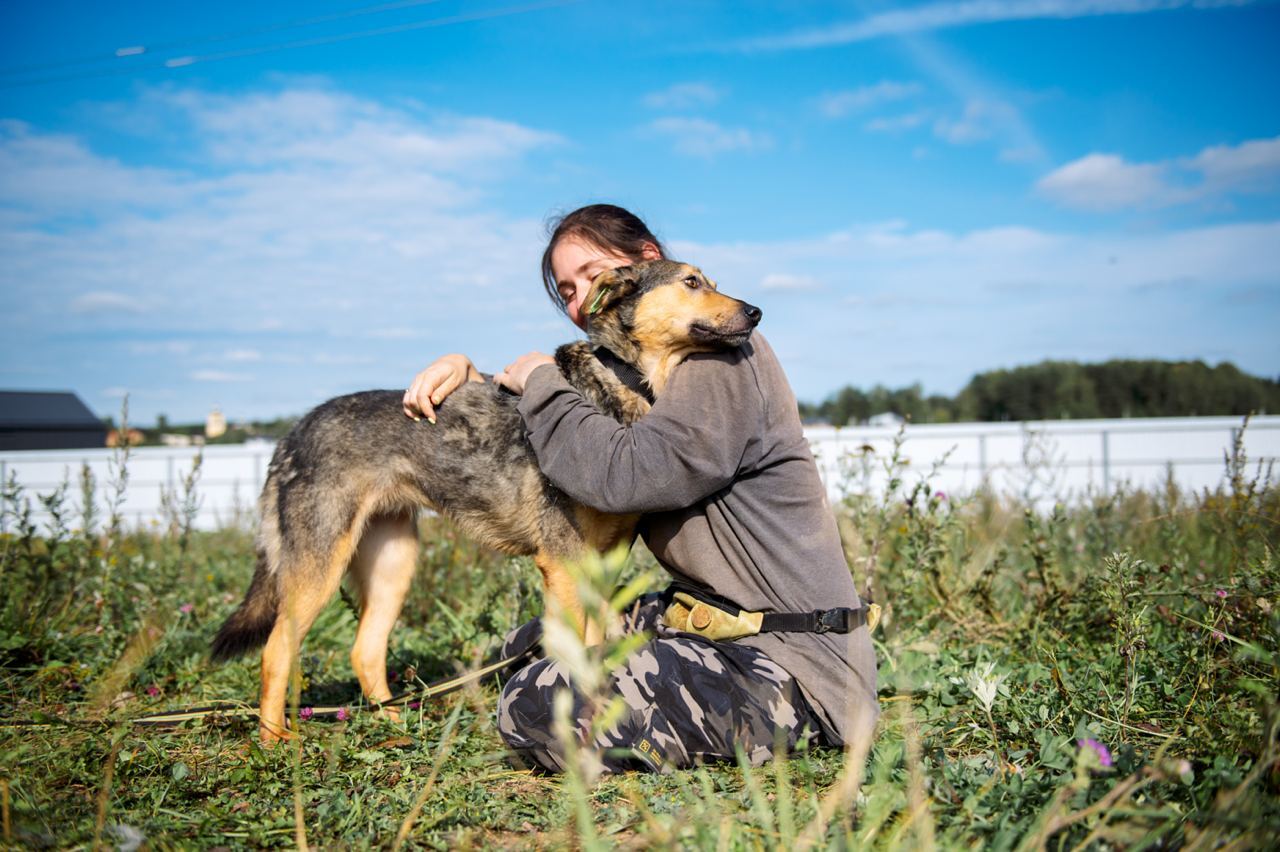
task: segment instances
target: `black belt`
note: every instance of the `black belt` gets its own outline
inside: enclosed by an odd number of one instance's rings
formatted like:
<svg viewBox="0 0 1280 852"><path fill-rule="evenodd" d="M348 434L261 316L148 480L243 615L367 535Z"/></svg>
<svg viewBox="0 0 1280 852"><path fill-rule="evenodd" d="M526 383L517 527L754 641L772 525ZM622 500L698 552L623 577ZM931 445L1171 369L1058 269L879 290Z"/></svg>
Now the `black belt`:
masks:
<svg viewBox="0 0 1280 852"><path fill-rule="evenodd" d="M663 593L668 603L663 622L675 629L717 639L728 640L761 633L775 632L834 633L846 634L868 623L869 605L853 608L844 607L806 612L757 613L746 611L726 598L690 585L676 582Z"/></svg>
<svg viewBox="0 0 1280 852"><path fill-rule="evenodd" d="M867 623L867 607L854 608L846 607L800 613L764 613L760 632L777 632L848 633Z"/></svg>

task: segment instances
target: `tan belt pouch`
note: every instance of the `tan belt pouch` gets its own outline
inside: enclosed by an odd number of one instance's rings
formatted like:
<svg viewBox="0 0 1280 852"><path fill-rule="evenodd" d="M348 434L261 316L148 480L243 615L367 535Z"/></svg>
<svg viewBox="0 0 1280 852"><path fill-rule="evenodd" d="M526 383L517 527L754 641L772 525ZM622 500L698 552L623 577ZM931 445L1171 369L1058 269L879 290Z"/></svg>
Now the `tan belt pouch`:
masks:
<svg viewBox="0 0 1280 852"><path fill-rule="evenodd" d="M758 634L762 625L763 613L742 611L736 616L682 592L674 592L672 603L665 610L663 622L666 626L679 631L691 633L713 640L726 641Z"/></svg>

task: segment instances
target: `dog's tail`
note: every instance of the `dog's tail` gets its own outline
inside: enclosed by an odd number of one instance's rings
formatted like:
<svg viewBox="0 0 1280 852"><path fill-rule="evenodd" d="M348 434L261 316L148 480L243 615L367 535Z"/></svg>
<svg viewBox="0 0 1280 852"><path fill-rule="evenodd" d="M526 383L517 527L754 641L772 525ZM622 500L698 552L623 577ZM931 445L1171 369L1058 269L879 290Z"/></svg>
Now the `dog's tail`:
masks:
<svg viewBox="0 0 1280 852"><path fill-rule="evenodd" d="M276 577L270 572L265 551L260 548L258 552L257 565L249 589L243 602L227 619L213 640L211 648L212 661L219 662L231 659L258 648L265 644L276 622L280 599Z"/></svg>

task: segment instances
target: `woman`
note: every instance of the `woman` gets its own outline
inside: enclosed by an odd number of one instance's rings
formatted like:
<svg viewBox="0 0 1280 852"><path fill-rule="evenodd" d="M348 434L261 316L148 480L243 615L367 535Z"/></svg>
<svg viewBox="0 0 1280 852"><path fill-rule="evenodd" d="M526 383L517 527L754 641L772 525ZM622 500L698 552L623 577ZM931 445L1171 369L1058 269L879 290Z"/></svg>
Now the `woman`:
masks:
<svg viewBox="0 0 1280 852"><path fill-rule="evenodd" d="M747 611L792 613L860 606L813 458L800 426L795 398L769 345L758 331L737 351L693 355L676 369L648 414L627 427L598 412L566 382L548 355L529 352L493 378L522 396L519 408L542 471L557 487L582 503L613 513L645 513L639 530L653 554L678 582L725 598ZM772 632L716 643L660 624L665 601L649 595L637 609L629 626L655 634L614 676L611 685L628 708L620 722L596 738L608 769L685 767L706 759L732 759L740 747L755 764L769 758L777 744L791 750L807 737L834 746L866 741L876 718L875 661L865 624L848 633ZM544 284L553 301L580 329L585 327L583 303L594 277L604 270L667 255L661 243L637 216L612 205L589 205L560 219L541 260ZM511 747L545 769L563 770L565 761L552 730L552 696L569 681L554 661L539 659L515 674L503 688L498 729ZM484 381L466 356L450 354L420 372L404 397L406 415L434 418L434 407L464 381ZM536 621L509 636L508 648L527 646L537 634ZM584 737L590 719L578 701L574 717Z"/></svg>

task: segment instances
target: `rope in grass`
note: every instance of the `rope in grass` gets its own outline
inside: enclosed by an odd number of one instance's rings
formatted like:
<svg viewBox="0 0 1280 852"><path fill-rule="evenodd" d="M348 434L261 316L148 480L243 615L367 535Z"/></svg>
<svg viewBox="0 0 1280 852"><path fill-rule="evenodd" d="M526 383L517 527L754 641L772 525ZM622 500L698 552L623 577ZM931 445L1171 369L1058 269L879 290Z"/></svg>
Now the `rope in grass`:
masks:
<svg viewBox="0 0 1280 852"><path fill-rule="evenodd" d="M299 711L303 718L324 717L342 717L348 713L403 707L417 701L433 699L451 693L533 655L538 649L537 643L523 652L485 665L475 670L430 683L419 681L421 688L408 690L383 702L350 708L346 706L309 706ZM123 720L126 724L139 727L175 727L185 722L210 718L227 719L250 718L259 716L258 709L242 701L227 701L216 704L145 715ZM38 719L14 719L0 718L0 728L109 727L120 722L108 721L68 720L42 714ZM342 602L358 622L359 608L347 590L343 587L340 592ZM403 667L408 667L394 648L388 648L389 654Z"/></svg>
<svg viewBox="0 0 1280 852"><path fill-rule="evenodd" d="M311 706L307 717L339 717L354 711L375 711L385 708L405 707L415 701L429 700L458 691L469 684L495 673L532 655L535 650L531 648L516 655L495 661L463 674L430 683L419 689L408 690L382 703L371 703L366 707L349 708L345 706ZM223 702L218 704L139 716L124 720L129 725L140 727L174 727L185 722L203 720L212 717L227 719L258 717L258 709L241 702ZM0 719L0 728L85 727L106 727L119 723L107 721L80 721L47 717L35 719Z"/></svg>

